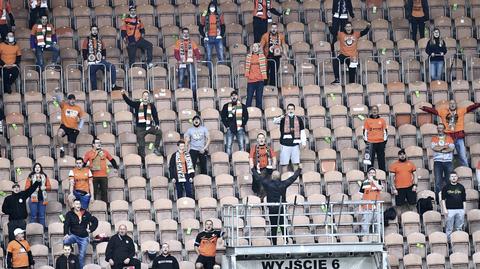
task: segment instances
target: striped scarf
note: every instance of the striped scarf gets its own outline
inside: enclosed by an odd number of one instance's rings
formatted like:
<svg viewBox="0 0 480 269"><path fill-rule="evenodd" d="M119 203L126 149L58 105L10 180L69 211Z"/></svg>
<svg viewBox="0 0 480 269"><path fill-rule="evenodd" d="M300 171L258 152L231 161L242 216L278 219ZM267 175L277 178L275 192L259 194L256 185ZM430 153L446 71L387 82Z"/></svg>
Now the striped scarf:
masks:
<svg viewBox="0 0 480 269"><path fill-rule="evenodd" d="M267 62L264 54L260 52L258 55L258 60L260 68L261 73L263 78L266 79L267 79ZM250 73L251 61L252 54L248 54L246 58L246 71L245 73L246 75Z"/></svg>
<svg viewBox="0 0 480 269"><path fill-rule="evenodd" d="M151 105L149 102L146 106L146 109L144 103L142 103L144 102L140 103L138 114L138 123L145 123L147 127L146 130L150 129L150 127L152 120L152 114Z"/></svg>
<svg viewBox="0 0 480 269"><path fill-rule="evenodd" d="M270 20L271 20L272 16L270 11L271 7L271 0L258 0L257 11L257 15L263 15L263 14L265 11L263 7L263 1L266 1L266 5L267 19Z"/></svg>
<svg viewBox="0 0 480 269"><path fill-rule="evenodd" d="M36 32L37 46L42 47L49 48L52 44L52 26L49 24L48 23L44 29L44 26L41 24L37 24L36 29L37 27Z"/></svg>
<svg viewBox="0 0 480 269"><path fill-rule="evenodd" d="M181 153L177 151L176 154L175 158L177 171L177 178L178 182L186 182L186 174L190 174L195 172L192 160L189 153L186 152L182 154L184 158L181 157Z"/></svg>
<svg viewBox="0 0 480 269"><path fill-rule="evenodd" d="M193 52L192 43L190 39L186 40L183 40L181 43L179 51L180 53L180 58L182 62L193 62ZM185 42L187 42L187 50L185 47Z"/></svg>
<svg viewBox="0 0 480 269"><path fill-rule="evenodd" d="M275 56L280 56L282 51L280 50L282 50L280 42L280 37L278 31L276 34L272 34L270 31L269 36L269 53L274 55Z"/></svg>
<svg viewBox="0 0 480 269"><path fill-rule="evenodd" d="M300 137L300 130L299 121L295 115L292 119L288 114L285 118L284 127L284 133L289 133L290 135L292 132L294 136L293 139L299 139ZM290 128L291 122L292 120L293 122L293 129Z"/></svg>
<svg viewBox="0 0 480 269"><path fill-rule="evenodd" d="M261 146L257 144L255 150L256 155L255 153L256 160L255 158L257 170L260 170L260 156L261 158L260 151L263 150L264 150L267 158L267 167L271 165L272 163L272 161L270 153L270 149L267 145L263 145Z"/></svg>
<svg viewBox="0 0 480 269"><path fill-rule="evenodd" d="M42 204L47 204L47 194L46 190L39 190L39 187L31 196L31 202L38 203L40 200L44 203ZM40 187L46 187L46 181L47 179L45 175L43 174L34 174L30 180L31 180L32 184L37 181L38 177L39 178L41 179L41 183ZM38 193L41 192L41 195Z"/></svg>
<svg viewBox="0 0 480 269"><path fill-rule="evenodd" d="M237 105L236 103L235 107L231 101L228 105L228 111L229 117L235 117L236 121L237 130L243 129L242 128L243 122L242 117L243 119L243 110L242 105L241 103L237 101Z"/></svg>
<svg viewBox="0 0 480 269"><path fill-rule="evenodd" d="M88 58L87 58L89 62L99 63L102 59L103 57L102 53L103 45L102 47L102 42L96 37L89 36L88 39Z"/></svg>

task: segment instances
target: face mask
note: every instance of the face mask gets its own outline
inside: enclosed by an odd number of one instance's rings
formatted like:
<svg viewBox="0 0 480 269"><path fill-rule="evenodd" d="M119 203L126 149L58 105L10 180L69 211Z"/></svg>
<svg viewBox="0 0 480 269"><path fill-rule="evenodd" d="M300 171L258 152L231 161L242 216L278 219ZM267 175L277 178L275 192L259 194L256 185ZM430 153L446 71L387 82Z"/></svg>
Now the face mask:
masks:
<svg viewBox="0 0 480 269"><path fill-rule="evenodd" d="M211 13L215 12L216 8L215 10L215 7L212 7L209 9Z"/></svg>
<svg viewBox="0 0 480 269"><path fill-rule="evenodd" d="M13 37L9 37L7 38L9 43L13 43L15 40L15 38Z"/></svg>
<svg viewBox="0 0 480 269"><path fill-rule="evenodd" d="M195 122L194 121L194 126L197 127L201 124L198 122L199 123Z"/></svg>
<svg viewBox="0 0 480 269"><path fill-rule="evenodd" d="M272 28L271 32L272 34L276 34L277 32L277 30L273 30Z"/></svg>
<svg viewBox="0 0 480 269"><path fill-rule="evenodd" d="M151 260L155 259L156 255L156 252L148 252L147 254L150 260Z"/></svg>
<svg viewBox="0 0 480 269"><path fill-rule="evenodd" d="M99 32L93 33L93 31L91 35L95 37L99 34L97 33Z"/></svg>
<svg viewBox="0 0 480 269"><path fill-rule="evenodd" d="M291 117L295 116L294 115L294 112L290 112L287 114Z"/></svg>

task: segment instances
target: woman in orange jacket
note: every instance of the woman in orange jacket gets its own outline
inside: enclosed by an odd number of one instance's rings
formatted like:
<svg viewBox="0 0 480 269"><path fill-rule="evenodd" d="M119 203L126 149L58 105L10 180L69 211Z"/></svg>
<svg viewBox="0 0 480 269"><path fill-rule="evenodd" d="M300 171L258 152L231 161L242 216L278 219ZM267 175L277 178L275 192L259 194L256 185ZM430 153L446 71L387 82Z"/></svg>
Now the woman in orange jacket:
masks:
<svg viewBox="0 0 480 269"><path fill-rule="evenodd" d="M33 167L33 171L29 175L26 180L25 189L28 189L35 181L40 181L41 183L38 189L31 195L29 203L30 211L30 223L39 223L46 227L46 207L48 202L47 197L47 191L51 190L51 186L50 181L47 175L43 171L43 166L39 163L35 163Z"/></svg>

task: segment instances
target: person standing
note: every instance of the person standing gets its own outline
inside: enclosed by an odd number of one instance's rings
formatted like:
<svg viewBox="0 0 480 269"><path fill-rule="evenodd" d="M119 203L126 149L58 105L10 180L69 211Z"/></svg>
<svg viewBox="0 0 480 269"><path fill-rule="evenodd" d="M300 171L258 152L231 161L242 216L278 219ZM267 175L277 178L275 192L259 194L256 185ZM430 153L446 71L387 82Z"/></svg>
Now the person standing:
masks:
<svg viewBox="0 0 480 269"><path fill-rule="evenodd" d="M145 158L145 136L150 134L155 136L154 149L153 153L158 156L162 155L160 148L160 144L162 136L162 133L160 129L158 114L155 104L151 99L150 94L148 90L143 91L142 95L142 99L138 101L134 101L129 98L126 94L125 90L121 90L122 96L125 102L133 109L136 120L136 126L135 131L137 139L138 147L138 152L141 157Z"/></svg>
<svg viewBox="0 0 480 269"><path fill-rule="evenodd" d="M439 116L442 122L446 126L445 133L453 139L455 144L455 148L460 159L460 164L463 166L468 166L468 162L466 153L465 142L464 122L465 118L465 114L473 111L480 107L480 103L475 103L466 107L458 108L456 101L452 99L449 102L448 108L441 108L437 109L424 106L419 109L429 113Z"/></svg>
<svg viewBox="0 0 480 269"><path fill-rule="evenodd" d="M67 97L67 102L63 101L63 97L62 93L57 93L57 95L53 97L54 104L58 104L61 110L61 124L56 136L57 144L60 148L60 158L65 158L65 152L63 140L63 136L67 136L67 140L70 148L74 153L76 148L76 140L80 130L83 126L85 121L84 117L86 115L84 111L80 106L75 104L76 98L74 94L69 94Z"/></svg>
<svg viewBox="0 0 480 269"><path fill-rule="evenodd" d="M453 230L459 231L463 230L464 221L466 204L466 194L464 186L458 182L458 176L454 171L449 176L450 182L442 188L441 201L442 209L445 215L446 221L445 225L445 229L447 237L450 242L450 237Z"/></svg>
<svg viewBox="0 0 480 269"><path fill-rule="evenodd" d="M190 154L193 165L196 166L198 159L200 163L200 168L201 174L207 174L207 166L208 148L210 144L210 137L208 129L205 126L201 125L201 120L200 116L196 115L192 118L193 127L189 128L185 134L185 141Z"/></svg>
<svg viewBox="0 0 480 269"><path fill-rule="evenodd" d="M248 82L247 87L247 96L246 107L252 107L253 96L255 95L256 107L262 110L263 108L263 99L264 81L267 80L267 61L265 56L260 48L260 43L254 43L251 47L250 53L246 55L245 72L245 76Z"/></svg>
<svg viewBox="0 0 480 269"><path fill-rule="evenodd" d="M20 47L16 42L15 37L13 32L8 32L8 33L4 42L0 44L0 64L3 68L3 81L4 93L11 93L11 85L15 83L19 75L19 67L21 59L21 51Z"/></svg>
<svg viewBox="0 0 480 269"><path fill-rule="evenodd" d="M280 60L282 56L288 59L288 46L286 43L284 35L278 32L278 23L272 23L270 31L262 36L260 43L260 46L263 50L264 54L267 58L267 72L268 80L267 84L273 86L277 86L277 77L278 71L280 67Z"/></svg>
<svg viewBox="0 0 480 269"><path fill-rule="evenodd" d="M215 0L209 3L208 9L201 15L200 22L199 31L201 36L203 37L206 54L206 59L209 65L210 70L212 67L212 50L215 46L218 61L220 62L224 61L223 40L225 33L225 29L224 16L217 4Z"/></svg>
<svg viewBox="0 0 480 269"><path fill-rule="evenodd" d="M214 230L213 227L213 220L206 220L204 224L205 230L199 233L196 237L194 245L196 252L198 256L195 265L196 269L213 269L216 264L215 257L216 256L217 244L218 239L224 237L224 233L222 231Z"/></svg>
<svg viewBox="0 0 480 269"><path fill-rule="evenodd" d="M1 0L3 11L2 9L2 14L0 17L0 36L3 41L6 41L7 35L10 32L14 32L15 30L15 20L12 11L10 0Z"/></svg>
<svg viewBox="0 0 480 269"><path fill-rule="evenodd" d="M300 175L302 171L302 166L300 163L297 170L294 173L294 174L287 179L282 181L279 171L274 171L270 174L271 173L265 173L264 175L260 175L256 169L252 169L252 175L255 181L260 181L265 191L268 203L286 203L286 191L289 186L293 184ZM270 223L271 236L273 245L277 245L277 233L279 227L283 236L284 234L284 218L283 214L285 213L281 205L270 205L268 211L269 215Z"/></svg>
<svg viewBox="0 0 480 269"><path fill-rule="evenodd" d="M63 245L63 254L59 257L57 259L55 265L55 269L81 269L80 266L78 257L74 254L72 253L72 249L73 250L71 245Z"/></svg>
<svg viewBox="0 0 480 269"><path fill-rule="evenodd" d="M46 208L48 203L47 196L47 191L51 191L51 184L49 179L47 175L43 172L43 168L40 163L34 163L33 170L26 179L25 188L26 189L33 185L34 182L40 181L41 183L39 187L30 197L29 203L30 213L30 223L40 223L44 227L46 227L46 221L45 223L46 215Z"/></svg>
<svg viewBox="0 0 480 269"><path fill-rule="evenodd" d="M7 224L9 240L11 241L15 239L14 230L19 227L22 231L26 229L26 219L28 215L26 204L27 199L39 188L42 182L37 178L35 182L23 191L20 191L20 186L18 183L14 183L12 187L13 193L5 198L2 205L2 212L8 216L8 224Z"/></svg>
<svg viewBox="0 0 480 269"><path fill-rule="evenodd" d="M445 134L445 127L443 123L439 123L437 126L437 136L432 137L431 144L431 148L433 151L434 171L435 187L435 192L438 200L438 195L442 190L445 185L448 184L450 174L453 170L453 152L455 147L453 139L449 136Z"/></svg>
<svg viewBox="0 0 480 269"><path fill-rule="evenodd" d="M176 42L174 50L174 56L177 61L178 65L178 88L183 88L186 75L189 73L189 77L190 87L193 92L194 100L196 100L197 79L196 70L196 62L201 60L201 55L198 46L194 41L190 39L189 29L185 27L181 31L181 37Z"/></svg>
<svg viewBox="0 0 480 269"><path fill-rule="evenodd" d="M277 162L275 151L266 143L266 138L264 133L259 133L257 136L257 144L251 146L250 150L249 161L250 169L255 169L258 173L263 175L270 172L266 170L275 170ZM261 182L255 179L252 183L252 190L257 196L262 197L264 192Z"/></svg>
<svg viewBox="0 0 480 269"><path fill-rule="evenodd" d="M113 235L110 239L107 245L105 255L105 261L107 261L112 269L122 269L125 267L133 266L136 269L141 269L141 264L139 260L135 258L135 247L133 239L127 235L127 228L125 224L119 225L117 234Z"/></svg>
<svg viewBox="0 0 480 269"><path fill-rule="evenodd" d="M24 269L33 268L35 262L31 250L30 245L25 238L25 230L17 227L14 232L15 239L9 242L7 248L7 269Z"/></svg>
<svg viewBox="0 0 480 269"><path fill-rule="evenodd" d="M268 23L272 23L272 14L278 16L282 16L282 13L272 6L272 0L254 0L253 21L254 43L259 43L262 37L268 30Z"/></svg>
<svg viewBox="0 0 480 269"><path fill-rule="evenodd" d="M441 80L443 74L444 62L445 54L447 53L447 49L445 41L441 38L440 34L440 30L438 28L434 28L431 39L428 42L425 50L429 58L430 75L432 81L437 80Z"/></svg>
<svg viewBox="0 0 480 269"><path fill-rule="evenodd" d="M107 150L103 149L100 139L94 138L92 145L92 149L86 152L83 161L89 168L92 172L93 178L93 192L95 195L94 200L101 200L108 203L108 172L107 159L115 169L118 169L118 165L115 160Z"/></svg>
<svg viewBox="0 0 480 269"><path fill-rule="evenodd" d="M147 55L147 67L150 68L154 66L152 62L153 58L152 50L153 52L153 47L152 43L144 39L145 30L143 22L139 19L136 13L136 6L130 4L129 9L129 16L124 19L124 23L121 27L121 36L127 46L127 49L130 68L136 60L136 53L137 49L141 49L145 51Z"/></svg>
<svg viewBox="0 0 480 269"><path fill-rule="evenodd" d="M401 207L407 203L411 207L416 205L416 197L417 185L418 179L416 173L416 167L414 163L408 160L406 154L405 150L401 149L398 153L398 160L391 164L389 168L390 176L392 184L392 194L395 195L395 200L396 206Z"/></svg>
<svg viewBox="0 0 480 269"><path fill-rule="evenodd" d="M179 264L176 258L169 253L169 247L168 243L163 243L161 247L161 251L160 255L159 255L153 259L152 265L152 269L179 269Z"/></svg>
<svg viewBox="0 0 480 269"><path fill-rule="evenodd" d="M376 178L376 169L372 167L367 170L367 179L362 182L359 192L362 194L362 201L374 201L376 202L380 200L380 194L383 188L381 181ZM375 216L376 205L371 205L367 204L361 206L361 218L362 226L361 231L363 235L369 233L370 223L374 222L379 216Z"/></svg>
<svg viewBox="0 0 480 269"><path fill-rule="evenodd" d="M31 28L37 23L38 19L44 16L47 16L48 12L48 0L28 0L29 7L30 11L29 16L29 27Z"/></svg>
<svg viewBox="0 0 480 269"><path fill-rule="evenodd" d="M76 159L75 166L73 169L69 171L69 176L70 184L69 189L71 202L75 199L80 200L82 209L88 209L90 203L94 201L94 196L93 175L89 167L84 167L83 159L79 157Z"/></svg>
<svg viewBox="0 0 480 269"><path fill-rule="evenodd" d="M245 127L247 123L249 117L247 108L239 99L237 91L232 91L230 95L231 101L225 104L222 109L221 114L221 119L223 124L227 130L226 137L226 152L230 157L232 154L232 147L234 136L236 136L240 152L241 151L245 151Z"/></svg>
<svg viewBox="0 0 480 269"><path fill-rule="evenodd" d="M342 63L348 65L349 71L349 83L355 83L356 79L356 75L358 64L358 42L359 38L365 35L369 32L370 28L370 24L367 24L366 28L360 32L354 31L351 23L347 22L344 27L344 30L338 33L337 38L339 42L340 50L340 54L333 61L333 66L335 79L331 84L340 84L340 64Z"/></svg>
<svg viewBox="0 0 480 269"><path fill-rule="evenodd" d="M60 49L58 43L57 36L55 30L55 28L52 24L48 23L48 16L44 15L41 19L40 23L36 24L32 27L30 38L30 44L33 51L36 57L36 65L40 67L43 71L44 66L44 62L43 55L44 51L52 51L51 65L58 65L60 62Z"/></svg>
<svg viewBox="0 0 480 269"><path fill-rule="evenodd" d="M75 243L78 245L79 251L79 260L80 268L83 268L85 261L85 256L88 245L90 241L89 237L91 233L95 231L98 226L98 222L97 218L93 216L86 210L81 208L81 204L79 200L75 199L73 203L73 208L66 214L64 224L64 235L63 244L71 245Z"/></svg>
<svg viewBox="0 0 480 269"><path fill-rule="evenodd" d="M195 173L194 164L190 155L186 150L185 141L181 140L176 143L178 148L176 152L171 155L169 163L169 170L170 178L175 185L177 192L177 198L184 197L184 193L188 197L193 198L192 184Z"/></svg>
<svg viewBox="0 0 480 269"><path fill-rule="evenodd" d="M367 144L366 149L364 160L363 162L370 168L373 167L375 157L377 157L378 167L381 171L386 171L385 160L385 147L388 136L387 129L387 125L384 119L380 118L378 106L375 105L371 107L371 112L370 117L365 120L363 128L363 136L364 140Z"/></svg>
<svg viewBox="0 0 480 269"><path fill-rule="evenodd" d="M425 22L429 20L429 7L428 0L407 0L405 10L405 14L406 18L410 21L411 27L411 39L415 41L417 40L417 31L419 32L420 38L425 38Z"/></svg>
<svg viewBox="0 0 480 269"><path fill-rule="evenodd" d="M349 14L352 19L356 16L354 16L353 8L351 0L334 0L332 10L332 24L329 30L332 35L332 52L334 49L334 45L337 39L338 33L344 31L345 26L348 22L348 18Z"/></svg>
<svg viewBox="0 0 480 269"><path fill-rule="evenodd" d="M280 153L280 166L282 166L282 172L284 173L288 171L288 167L291 161L294 170L296 170L300 162L300 143L302 146L302 148L306 148L307 142L306 134L303 119L295 115L295 105L291 103L287 105L287 114L279 117L274 118L273 122L280 125L280 142L281 146Z"/></svg>

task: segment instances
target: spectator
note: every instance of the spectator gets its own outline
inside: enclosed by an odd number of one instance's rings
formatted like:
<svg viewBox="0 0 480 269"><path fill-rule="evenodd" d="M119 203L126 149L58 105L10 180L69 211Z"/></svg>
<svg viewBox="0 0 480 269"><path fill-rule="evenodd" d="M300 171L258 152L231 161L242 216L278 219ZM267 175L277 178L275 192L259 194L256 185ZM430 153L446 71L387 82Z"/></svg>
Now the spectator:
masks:
<svg viewBox="0 0 480 269"><path fill-rule="evenodd" d="M90 28L90 34L84 41L82 47L82 51L83 59L85 62L85 66L89 72L89 78L91 85L91 91L97 90L97 84L96 73L100 70L104 70L105 74L109 71L110 73L110 81L112 85L111 90L120 90L121 88L116 85L116 66L106 60L106 49L105 45L103 41L98 35L99 31L98 26L94 24Z"/></svg>
<svg viewBox="0 0 480 269"><path fill-rule="evenodd" d="M195 249L198 255L195 265L195 269L213 269L216 264L215 257L216 256L217 240L222 237L224 237L224 233L222 231L214 230L212 220L206 220L204 224L205 230L199 233L196 238L194 243Z"/></svg>
<svg viewBox="0 0 480 269"><path fill-rule="evenodd" d="M351 22L346 22L344 30L338 33L337 38L339 41L340 50L340 54L333 61L333 66L335 79L331 84L340 84L340 63L348 64L349 74L349 83L355 83L356 79L356 72L358 65L358 51L357 47L359 38L365 35L369 32L370 28L370 24L367 24L366 28L360 32L354 31Z"/></svg>
<svg viewBox="0 0 480 269"><path fill-rule="evenodd" d="M446 221L445 226L446 233L449 241L452 232L454 228L458 231L463 229L465 212L466 204L466 194L464 186L458 182L458 175L454 172L452 172L449 178L451 182L443 187L441 195L442 199L441 203L443 212L444 212Z"/></svg>
<svg viewBox="0 0 480 269"><path fill-rule="evenodd" d="M385 164L385 147L388 136L387 129L387 125L384 119L379 117L379 111L378 106L375 105L371 107L371 113L370 117L365 120L363 128L364 130L363 137L364 135L364 140L367 144L364 162L369 168L373 167L375 157L377 157L378 166L381 171L386 171Z"/></svg>
<svg viewBox="0 0 480 269"><path fill-rule="evenodd" d="M353 20L354 16L353 8L351 0L333 0L332 17L332 24L329 30L332 35L332 50L333 52L334 45L337 39L338 33L344 31L345 27L348 22L348 14Z"/></svg>
<svg viewBox="0 0 480 269"><path fill-rule="evenodd" d="M2 40L5 41L7 40L7 34L10 32L14 32L15 30L15 22L14 17L12 13L12 10L10 0L0 0L2 9L2 14L0 17L0 35Z"/></svg>
<svg viewBox="0 0 480 269"><path fill-rule="evenodd" d="M78 157L75 163L75 167L69 172L70 188L69 186L70 196L70 200L78 199L81 203L81 207L84 209L88 209L90 203L94 201L94 196L93 175L91 171L88 167L84 167L84 163L82 158Z"/></svg>
<svg viewBox="0 0 480 269"><path fill-rule="evenodd" d="M240 152L241 151L245 151L245 127L249 118L247 107L239 100L238 94L236 91L232 91L230 95L231 97L231 102L226 103L223 107L221 113L221 119L223 124L227 130L226 137L226 152L230 157L232 154L232 147L234 136L236 136Z"/></svg>
<svg viewBox="0 0 480 269"><path fill-rule="evenodd" d="M193 165L196 166L198 159L200 163L200 168L201 174L207 174L207 166L208 148L210 144L210 137L208 129L205 126L201 125L201 120L200 116L196 115L192 118L193 127L189 128L185 134L185 141L190 154Z"/></svg>
<svg viewBox="0 0 480 269"><path fill-rule="evenodd" d="M163 243L161 247L161 254L156 257L155 258L152 263L152 269L179 269L179 264L176 258L169 253L169 247L168 243Z"/></svg>
<svg viewBox="0 0 480 269"><path fill-rule="evenodd" d="M442 190L445 185L448 184L450 174L453 170L453 153L455 146L453 139L445 134L445 126L443 123L439 123L437 126L438 135L433 137L431 141L431 148L433 151L434 171L435 187L435 191L437 198L436 200L438 201L438 195Z"/></svg>
<svg viewBox="0 0 480 269"><path fill-rule="evenodd" d="M18 183L14 183L12 187L13 193L5 198L2 205L2 212L8 216L8 226L7 224L9 239L11 241L15 239L14 231L18 228L22 230L26 229L26 219L28 215L26 206L26 202L29 197L38 189L41 184L41 181L35 181L30 187L23 191L20 191L20 186Z"/></svg>
<svg viewBox="0 0 480 269"><path fill-rule="evenodd" d="M208 9L202 14L200 21L199 31L204 40L204 44L206 53L206 59L209 63L209 68L212 69L212 50L214 46L217 54L218 61L220 62L224 61L223 40L225 33L225 29L224 16L217 5L216 0L209 3Z"/></svg>
<svg viewBox="0 0 480 269"><path fill-rule="evenodd" d="M280 175L279 171L273 171L273 173L267 173L262 176L258 173L256 169L252 169L252 175L255 181L260 181L266 193L267 201L269 203L286 203L286 190L290 185L294 183L296 179L300 176L302 170L302 166L303 165L299 164L298 168L292 176L287 179L282 181ZM284 232L284 215L283 207L279 205L273 205L269 207L269 214L271 234L273 245L277 245L277 233L279 227L283 236Z"/></svg>
<svg viewBox="0 0 480 269"><path fill-rule="evenodd" d="M196 72L196 61L202 60L201 59L200 51L197 45L194 41L190 39L189 29L185 27L181 29L181 37L176 42L174 50L174 54L176 59L178 63L178 88L184 88L184 82L187 72L189 73L189 77L190 87L192 89L194 96L194 100L196 100L196 85L197 81Z"/></svg>
<svg viewBox="0 0 480 269"><path fill-rule="evenodd" d="M141 49L145 51L147 55L147 67L149 68L153 67L152 59L153 59L152 53L153 49L152 43L144 39L145 30L143 22L137 17L136 11L136 7L130 4L129 9L129 16L124 19L124 23L121 27L121 34L122 38L127 45L127 49L129 60L130 67L136 60L136 53L137 49Z"/></svg>
<svg viewBox="0 0 480 269"><path fill-rule="evenodd" d="M436 80L440 80L442 79L444 63L445 54L447 53L447 49L445 41L441 38L440 34L440 30L438 28L434 28L432 35L432 37L427 44L426 49L426 53L429 57L429 61L430 73L432 81Z"/></svg>
<svg viewBox="0 0 480 269"><path fill-rule="evenodd" d="M30 44L33 51L36 56L36 65L38 65L42 70L44 66L43 51L51 51L52 53L51 65L58 65L60 62L60 51L59 46L57 43L57 38L54 26L48 22L48 18L45 14L44 16L42 16L39 24L35 24L32 28L30 39Z"/></svg>
<svg viewBox="0 0 480 269"><path fill-rule="evenodd" d="M307 147L307 141L303 119L295 115L295 105L291 103L287 105L287 114L273 119L275 123L280 125L280 142L281 146L280 153L280 166L282 166L282 173L287 172L290 161L292 161L293 169L296 170L300 162L300 143L303 149Z"/></svg>
<svg viewBox="0 0 480 269"><path fill-rule="evenodd" d="M19 67L21 59L21 51L20 47L16 42L13 32L8 32L5 42L0 44L0 64L3 68L3 81L4 93L11 94L11 85L15 83L19 75Z"/></svg>
<svg viewBox="0 0 480 269"><path fill-rule="evenodd" d="M41 182L39 187L30 197L29 203L30 213L30 223L40 223L44 227L46 227L46 221L45 223L46 213L46 208L48 203L47 196L47 191L51 191L51 184L48 176L44 173L42 165L39 163L35 163L33 166L33 170L26 179L25 188L26 189L33 185L34 182Z"/></svg>
<svg viewBox="0 0 480 269"><path fill-rule="evenodd" d="M278 16L282 16L282 13L280 12L272 6L272 0L254 0L253 21L254 43L259 43L262 37L268 30L268 23L272 23L272 14Z"/></svg>
<svg viewBox="0 0 480 269"><path fill-rule="evenodd" d="M436 109L424 106L419 109L429 113L436 115L440 117L442 122L446 128L445 132L454 140L456 151L459 156L460 160L460 165L464 166L468 166L468 160L467 160L465 144L464 139L465 138L464 125L465 114L473 111L480 107L480 103L475 103L466 107L458 108L457 107L456 101L452 99L449 102L448 108L442 108Z"/></svg>
<svg viewBox="0 0 480 269"><path fill-rule="evenodd" d="M268 72L267 70L268 78L268 85L277 86L277 74L280 67L280 60L282 56L288 59L288 46L286 43L284 35L278 32L278 27L277 23L272 23L271 27L270 32L264 34L261 39L260 46L263 50L264 54L267 58L267 62Z"/></svg>
<svg viewBox="0 0 480 269"><path fill-rule="evenodd" d="M31 250L30 245L25 239L25 230L17 227L14 232L15 239L9 242L7 248L7 269L13 269L17 268L22 269L31 268L33 269L35 262Z"/></svg>
<svg viewBox="0 0 480 269"><path fill-rule="evenodd" d="M162 136L162 133L160 129L158 114L155 104L151 99L150 94L148 90L144 90L142 94L142 99L138 101L134 101L129 98L126 94L125 90L121 91L124 101L134 110L134 114L136 119L136 126L135 130L138 146L138 152L141 157L145 157L145 136L150 134L155 136L155 141L154 145L149 146L150 149L154 147L153 153L159 156L163 155L162 154L160 148L160 144Z"/></svg>
<svg viewBox="0 0 480 269"><path fill-rule="evenodd" d="M425 22L429 20L429 7L428 0L407 0L406 7L405 6L406 17L410 22L412 31L411 34L411 39L415 41L417 40L417 30L419 33L421 38L425 38Z"/></svg>
<svg viewBox="0 0 480 269"><path fill-rule="evenodd" d="M89 238L89 234L95 231L98 225L98 221L96 217L92 216L87 210L81 208L81 204L79 200L75 199L73 203L73 209L66 213L64 224L64 235L63 244L71 245L76 243L79 249L79 260L80 268L83 268L85 261L85 256L88 245L90 240Z"/></svg>
<svg viewBox="0 0 480 269"><path fill-rule="evenodd" d="M115 169L118 169L118 165L115 160L110 153L106 150L102 148L101 140L98 138L94 138L92 145L92 149L86 152L83 161L89 167L92 172L93 178L93 192L95 196L94 199L97 200L101 200L108 203L108 172L107 159Z"/></svg>
<svg viewBox="0 0 480 269"><path fill-rule="evenodd" d="M405 150L401 149L398 153L399 159L390 165L389 170L392 183L392 193L395 197L396 206L402 206L406 204L405 202L407 201L409 206L408 209L409 210L414 208L416 204L416 197L417 185L418 179L416 173L416 167L414 163L408 160L406 154Z"/></svg>
<svg viewBox="0 0 480 269"><path fill-rule="evenodd" d="M141 269L141 264L139 260L135 258L135 247L133 239L127 235L127 226L124 224L119 225L117 234L113 235L110 239L107 245L105 255L105 259L109 264L112 269L122 269L125 267L133 266L136 269Z"/></svg>
<svg viewBox="0 0 480 269"><path fill-rule="evenodd" d="M376 169L372 167L367 170L367 179L363 181L361 185L359 190L362 195L362 201L374 201L376 202L380 200L380 194L383 188L381 181L376 178ZM370 223L374 222L379 216L375 216L375 206L366 204L361 206L362 217L361 222L363 223L361 230L362 234L366 234L369 233Z"/></svg>
<svg viewBox="0 0 480 269"><path fill-rule="evenodd" d="M171 155L169 163L169 169L170 177L177 190L177 197L179 198L184 197L184 193L188 197L193 198L192 183L195 175L194 164L190 155L186 150L185 141L181 140L177 142L178 150Z"/></svg>
<svg viewBox="0 0 480 269"><path fill-rule="evenodd" d="M79 264L79 260L77 256L71 252L73 250L71 245L63 245L63 254L57 258L55 265L55 269L81 269Z"/></svg>
<svg viewBox="0 0 480 269"><path fill-rule="evenodd" d="M257 143L255 146L251 145L249 159L250 169L256 169L257 173L264 175L270 172L266 170L275 170L276 168L277 161L275 152L272 147L266 144L266 138L264 133L259 133L257 136ZM261 182L255 179L252 183L252 189L255 194L260 197L264 196L264 191Z"/></svg>
<svg viewBox="0 0 480 269"><path fill-rule="evenodd" d="M265 56L260 48L260 43L254 43L251 47L251 51L246 57L245 72L245 76L248 80L247 89L247 97L246 106L248 107L252 106L253 97L255 94L256 100L256 107L262 110L263 108L263 96L264 82L267 78L267 61Z"/></svg>
<svg viewBox="0 0 480 269"><path fill-rule="evenodd" d="M63 141L63 137L67 136L68 143L73 152L75 152L76 146L76 140L79 133L79 130L83 127L85 119L84 118L86 114L80 106L75 104L76 98L74 94L69 94L67 97L67 101L62 101L63 97L61 93L57 93L57 94L53 99L56 105L60 106L61 112L61 123L60 127L57 132L57 143L60 147L60 158L65 158L65 151Z"/></svg>
<svg viewBox="0 0 480 269"><path fill-rule="evenodd" d="M43 16L47 16L48 12L48 0L28 0L30 12L29 17L29 27L31 28L37 23L38 19L42 17Z"/></svg>

